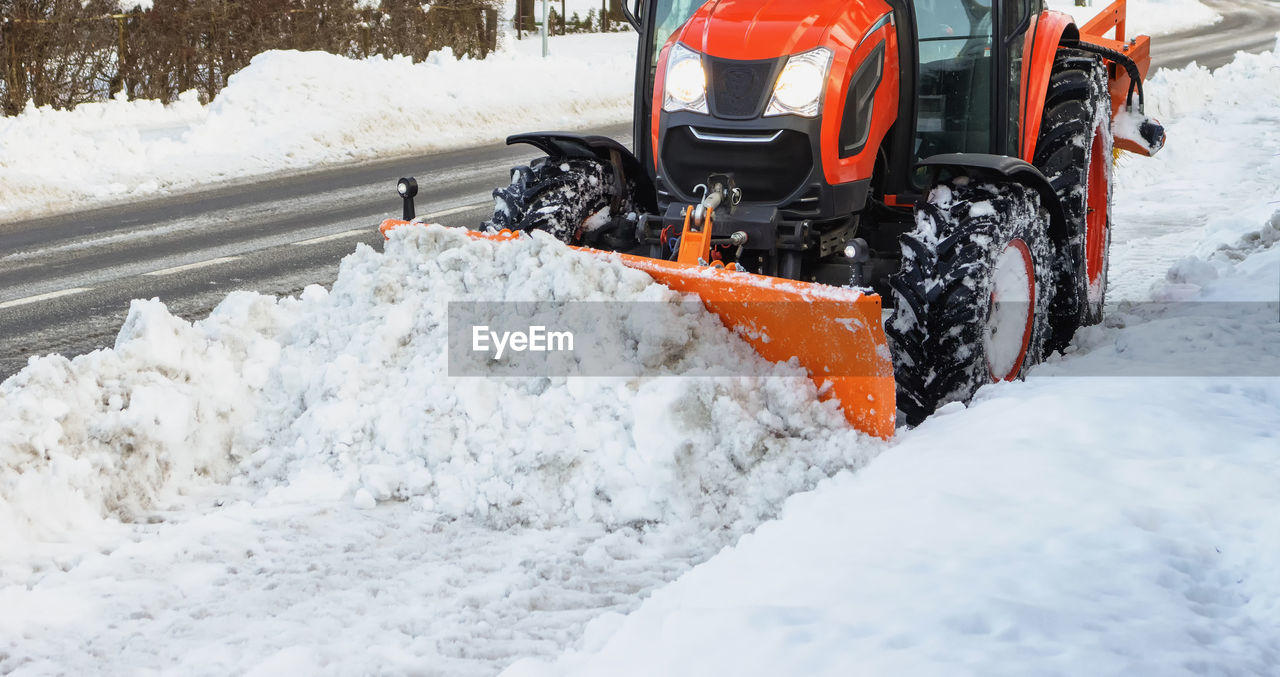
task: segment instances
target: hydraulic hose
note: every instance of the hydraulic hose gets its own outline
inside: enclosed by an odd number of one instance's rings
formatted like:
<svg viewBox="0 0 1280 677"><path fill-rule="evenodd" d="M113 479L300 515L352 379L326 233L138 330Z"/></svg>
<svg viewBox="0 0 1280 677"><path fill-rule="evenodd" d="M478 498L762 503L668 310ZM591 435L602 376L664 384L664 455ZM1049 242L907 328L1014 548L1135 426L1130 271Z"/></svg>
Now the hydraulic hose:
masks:
<svg viewBox="0 0 1280 677"><path fill-rule="evenodd" d="M1073 47L1077 49L1098 55L1119 65L1125 69L1130 78L1129 92L1126 101L1126 107L1132 110L1132 98L1136 87L1138 97L1138 114L1144 114L1144 106L1145 102L1142 84L1141 74L1137 65L1131 58L1121 52L1083 41L1078 41Z"/></svg>

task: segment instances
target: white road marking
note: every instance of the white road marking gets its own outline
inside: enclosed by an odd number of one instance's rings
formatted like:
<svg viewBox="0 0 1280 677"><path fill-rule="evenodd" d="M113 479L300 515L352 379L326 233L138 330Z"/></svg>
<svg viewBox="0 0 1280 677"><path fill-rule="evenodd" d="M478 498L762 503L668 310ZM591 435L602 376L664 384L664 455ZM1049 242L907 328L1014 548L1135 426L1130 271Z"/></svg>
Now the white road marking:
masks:
<svg viewBox="0 0 1280 677"><path fill-rule="evenodd" d="M0 302L0 309L15 307L80 293L93 289L89 288L76 287L53 292L12 300L4 302Z"/></svg>
<svg viewBox="0 0 1280 677"><path fill-rule="evenodd" d="M316 244L334 240L342 239L353 236L362 235L367 235L376 232L376 228L361 228L309 239L290 243L295 246L300 246Z"/></svg>
<svg viewBox="0 0 1280 677"><path fill-rule="evenodd" d="M317 237L291 243L292 246L306 246L368 234L376 232L376 227L355 229L333 234ZM480 202L431 213L422 216L423 219L432 220L447 216L477 209L487 206L489 202Z"/></svg>
<svg viewBox="0 0 1280 677"><path fill-rule="evenodd" d="M150 276L165 276L210 266L217 265L239 259L241 256L231 256L229 257L222 257L165 269L149 272L144 274Z"/></svg>
<svg viewBox="0 0 1280 677"><path fill-rule="evenodd" d="M472 210L489 205L489 202L481 202L449 209L428 214L422 217L428 219L434 219L464 212Z"/></svg>

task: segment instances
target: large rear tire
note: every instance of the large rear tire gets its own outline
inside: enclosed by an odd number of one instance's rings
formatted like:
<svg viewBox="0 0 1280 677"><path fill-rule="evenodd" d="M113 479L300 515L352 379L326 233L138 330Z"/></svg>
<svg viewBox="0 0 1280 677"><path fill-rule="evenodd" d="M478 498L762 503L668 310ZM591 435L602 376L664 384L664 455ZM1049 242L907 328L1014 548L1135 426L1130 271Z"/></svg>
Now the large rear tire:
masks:
<svg viewBox="0 0 1280 677"><path fill-rule="evenodd" d="M1050 305L1051 334L1046 347L1049 352L1066 348L1079 327L1101 322L1105 298L1111 218L1113 136L1110 127L1111 107L1106 68L1099 56L1065 48L1057 53L1048 91L1033 163L1043 172L1059 197L1067 223L1067 232L1054 236L1056 293Z"/></svg>
<svg viewBox="0 0 1280 677"><path fill-rule="evenodd" d="M1001 185L981 184L961 178L934 186L916 212L916 229L900 238L903 257L900 272L890 278L895 307L886 331L893 353L899 408L908 424L916 426L939 407L951 401L968 401L983 384L1022 377L1028 367L1041 361L1049 331L1048 314L1044 312L1052 296L1053 249L1046 234L1049 220L1036 192L1018 184Z"/></svg>
<svg viewBox="0 0 1280 677"><path fill-rule="evenodd" d="M516 231L542 230L567 243L578 243L584 233L608 222L613 215L611 207L614 203L615 181L609 165L599 161L583 159L552 161L550 157L537 158L527 166L513 168L509 186L493 190L495 202L493 219L484 225L491 230L506 229ZM633 209L628 195L621 203L625 211Z"/></svg>

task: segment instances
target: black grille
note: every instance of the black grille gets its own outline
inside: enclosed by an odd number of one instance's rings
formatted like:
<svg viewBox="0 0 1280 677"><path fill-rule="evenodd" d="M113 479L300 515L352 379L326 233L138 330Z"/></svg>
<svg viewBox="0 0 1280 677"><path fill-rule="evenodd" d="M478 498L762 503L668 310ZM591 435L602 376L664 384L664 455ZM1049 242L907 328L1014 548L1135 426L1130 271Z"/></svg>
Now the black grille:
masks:
<svg viewBox="0 0 1280 677"><path fill-rule="evenodd" d="M737 186L742 190L743 200L749 202L778 203L786 199L799 189L809 177L815 165L808 134L784 129L777 139L768 143L739 143L698 140L686 126L670 128L664 136L661 159L664 173L673 185L686 196L692 196L694 187L707 181L710 175L731 173Z"/></svg>
<svg viewBox="0 0 1280 677"><path fill-rule="evenodd" d="M773 84L775 67L780 62L775 59L756 61L746 61L726 60L710 58L710 69L711 94L710 101L712 115L727 119L747 119L757 117L762 113Z"/></svg>

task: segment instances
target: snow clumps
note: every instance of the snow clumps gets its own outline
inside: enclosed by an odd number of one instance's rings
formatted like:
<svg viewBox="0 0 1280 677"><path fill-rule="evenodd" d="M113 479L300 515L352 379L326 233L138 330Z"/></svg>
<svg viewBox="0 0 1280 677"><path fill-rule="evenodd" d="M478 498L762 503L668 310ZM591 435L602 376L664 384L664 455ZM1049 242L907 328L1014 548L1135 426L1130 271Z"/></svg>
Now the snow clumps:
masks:
<svg viewBox="0 0 1280 677"><path fill-rule="evenodd" d="M8 543L41 544L71 529L92 529L104 516L134 521L184 495L229 482L259 501L349 500L366 508L387 500L406 501L443 519L471 519L499 528L517 525L544 527L591 520L612 527L692 519L711 529L745 529L771 516L785 497L837 471L864 463L879 446L849 428L834 403L818 401L814 385L797 367L767 363L697 304L617 262L577 253L542 234L499 244L436 226L398 229L382 254L364 246L344 260L332 291L311 286L300 297L279 299L246 292L232 293L208 318L193 325L168 313L159 301L135 302L115 348L68 360L55 355L39 359L0 386L0 532ZM462 378L447 375L448 302L467 301L645 301L662 308L662 321L644 327L610 318L596 334L649 352L660 375L731 370L742 377Z"/></svg>

